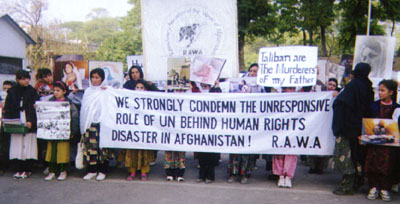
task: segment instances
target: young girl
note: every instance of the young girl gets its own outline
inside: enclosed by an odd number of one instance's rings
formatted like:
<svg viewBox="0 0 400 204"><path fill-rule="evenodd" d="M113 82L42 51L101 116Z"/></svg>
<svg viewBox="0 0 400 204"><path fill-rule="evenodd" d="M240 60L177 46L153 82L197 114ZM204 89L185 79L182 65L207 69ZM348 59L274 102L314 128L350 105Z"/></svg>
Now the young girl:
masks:
<svg viewBox="0 0 400 204"><path fill-rule="evenodd" d="M128 181L135 179L137 170L141 172L141 180L146 182L147 178L147 174L150 170L150 163L155 160L154 159L154 151L152 150L128 149L130 150L125 150L121 155L123 161L125 161L125 166L128 167L128 172L129 174L127 178ZM149 85L143 80L140 79L136 81L135 89L133 90L140 91L146 91L149 89Z"/></svg>
<svg viewBox="0 0 400 204"><path fill-rule="evenodd" d="M23 179L29 177L32 171L32 166L33 160L37 160L38 153L37 149L36 126L36 113L34 107L34 102L40 99L35 89L29 85L30 79L29 71L19 70L16 74L17 85L9 89L4 108L4 118L13 119L19 118L29 130L23 134L12 133L11 136L9 157L11 161L13 158L17 167L17 171L14 175L14 178Z"/></svg>
<svg viewBox="0 0 400 204"><path fill-rule="evenodd" d="M100 117L101 113L101 109L100 105L99 100L101 100L102 90L106 88L102 85L105 79L105 75L104 71L100 68L95 68L90 73L90 78L91 86L86 89L82 100L82 104L80 118L80 128L82 133L85 133L82 136L85 147L84 156L87 163L88 173L82 178L85 180L89 180L95 178L99 181L106 179L106 174L108 170L108 162L112 155L110 149L100 148L99 145Z"/></svg>
<svg viewBox="0 0 400 204"><path fill-rule="evenodd" d="M377 145L367 145L365 167L365 171L367 176L370 189L367 198L371 200L376 199L380 195L381 199L385 201L391 201L389 190L396 179L394 176L394 168L397 150L398 147L383 146ZM382 118L391 119L393 113L396 108L400 108L400 105L396 103L397 89L397 83L392 80L384 80L379 83L379 96L380 100L374 102L371 106L372 118Z"/></svg>
<svg viewBox="0 0 400 204"><path fill-rule="evenodd" d="M279 175L278 186L279 187L284 187L291 188L292 184L291 180L294 176L297 164L297 155L273 155L273 172L275 175ZM282 92L296 92L296 89L293 87L282 87Z"/></svg>
<svg viewBox="0 0 400 204"><path fill-rule="evenodd" d="M47 146L46 160L49 164L49 173L45 180L48 181L55 179L55 174L59 171L60 173L57 180L65 180L67 177L66 167L70 159L70 144L68 140L66 141L58 140L60 141L48 141ZM68 101L70 105L71 119L71 124L70 122L71 130L71 134L77 128L77 124L78 112L76 108L72 103L72 102L67 96L69 91L67 86L63 81L58 81L53 84L54 94L48 101L55 101L59 102Z"/></svg>

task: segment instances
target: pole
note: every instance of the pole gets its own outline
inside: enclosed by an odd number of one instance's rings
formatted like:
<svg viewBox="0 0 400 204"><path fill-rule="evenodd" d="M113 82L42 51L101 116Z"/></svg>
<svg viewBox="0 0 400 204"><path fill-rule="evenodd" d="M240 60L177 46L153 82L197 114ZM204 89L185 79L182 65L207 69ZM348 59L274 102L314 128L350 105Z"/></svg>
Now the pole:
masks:
<svg viewBox="0 0 400 204"><path fill-rule="evenodd" d="M370 32L370 25L371 11L372 4L371 1L373 0L369 0L368 11L368 18L367 27L367 31L366 35L369 36Z"/></svg>

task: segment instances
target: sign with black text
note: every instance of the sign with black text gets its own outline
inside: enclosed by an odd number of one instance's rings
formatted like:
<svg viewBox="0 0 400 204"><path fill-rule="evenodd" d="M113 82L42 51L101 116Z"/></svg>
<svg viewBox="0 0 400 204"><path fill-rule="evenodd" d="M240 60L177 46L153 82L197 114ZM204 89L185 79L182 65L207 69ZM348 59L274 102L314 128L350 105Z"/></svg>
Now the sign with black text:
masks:
<svg viewBox="0 0 400 204"><path fill-rule="evenodd" d="M261 48L259 52L259 61L258 59L259 68L257 78L257 84L264 86L275 87L288 87L311 86L315 85L317 80L318 47L308 46L289 46L287 47L269 47Z"/></svg>
<svg viewBox="0 0 400 204"><path fill-rule="evenodd" d="M70 113L70 105L68 102L50 101L36 101L37 109L36 107L37 123L37 138L49 140L69 140L71 132L70 129L70 122L71 118Z"/></svg>
<svg viewBox="0 0 400 204"><path fill-rule="evenodd" d="M308 93L282 93L276 94L250 93L246 94L240 93L221 94L215 93L202 94L190 93L169 93L106 89L103 94L104 100L101 100L103 110L101 115L100 146L106 148L143 149L153 149L173 151L183 151L260 154L284 154L331 155L333 151L335 138L331 132L332 116L331 104L332 100L332 92Z"/></svg>

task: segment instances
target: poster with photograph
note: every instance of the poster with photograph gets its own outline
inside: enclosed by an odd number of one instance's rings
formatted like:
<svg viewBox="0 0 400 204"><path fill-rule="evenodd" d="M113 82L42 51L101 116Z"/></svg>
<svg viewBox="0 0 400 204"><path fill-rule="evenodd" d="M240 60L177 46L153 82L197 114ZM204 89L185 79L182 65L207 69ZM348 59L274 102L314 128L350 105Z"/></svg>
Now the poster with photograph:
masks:
<svg viewBox="0 0 400 204"><path fill-rule="evenodd" d="M134 66L132 65L138 66L142 68L143 68L143 55L129 55L131 56L127 56L127 71L129 71L130 67Z"/></svg>
<svg viewBox="0 0 400 204"><path fill-rule="evenodd" d="M328 77L331 78L336 78L340 84L341 81L344 76L345 72L345 66L342 66L328 61L327 63Z"/></svg>
<svg viewBox="0 0 400 204"><path fill-rule="evenodd" d="M396 38L387 36L371 36L357 35L355 49L354 61L353 65L353 69L358 63L363 62L367 63L371 65L371 72L368 77L373 81L375 87L382 79L391 79L392 73L393 63L395 48L395 44Z"/></svg>
<svg viewBox="0 0 400 204"><path fill-rule="evenodd" d="M86 61L59 61L61 62L56 62L53 71L54 80L57 81L62 81L66 83L70 90L80 90L85 89L89 87L89 81L88 62Z"/></svg>
<svg viewBox="0 0 400 204"><path fill-rule="evenodd" d="M398 124L396 120L389 119L371 118L363 118L362 135L359 137L361 144L370 144L390 146L400 146L400 138Z"/></svg>
<svg viewBox="0 0 400 204"><path fill-rule="evenodd" d="M226 59L226 69L222 70L221 75L222 78L229 78L236 77L239 71L237 15L237 4L236 0L204 0L200 1L186 0L146 0L141 2L141 7L143 46L144 73L146 80L154 81L157 80L167 80L168 64L169 57L190 57L192 61L197 56L212 56L218 58Z"/></svg>
<svg viewBox="0 0 400 204"><path fill-rule="evenodd" d="M263 87L257 84L257 78L255 77L244 77L242 78L233 78L229 80L229 92L232 93L259 93L263 92Z"/></svg>
<svg viewBox="0 0 400 204"><path fill-rule="evenodd" d="M190 71L191 59L188 57L175 57L171 58L168 58L168 75L167 77L168 89L172 89L181 88L187 89L191 86L189 85L190 81Z"/></svg>
<svg viewBox="0 0 400 204"><path fill-rule="evenodd" d="M122 87L123 77L123 63L121 62L116 62L98 61L89 61L89 72L94 69L96 68L100 68L104 70L105 74L106 85L111 86L115 88L119 88Z"/></svg>
<svg viewBox="0 0 400 204"><path fill-rule="evenodd" d="M193 81L208 84L212 86L214 85L216 80L218 79L226 61L225 59L210 57L200 56L196 56L193 61L190 68L190 80Z"/></svg>
<svg viewBox="0 0 400 204"><path fill-rule="evenodd" d="M322 85L326 85L328 79L326 78L327 74L326 75L327 60L325 59L319 59L317 65L317 74L318 72L317 79L317 84L321 84L322 82Z"/></svg>
<svg viewBox="0 0 400 204"><path fill-rule="evenodd" d="M43 101L36 101L37 106L36 110L37 120L37 137L41 139L52 140L68 140L70 137L70 122L71 118L70 113L70 104L67 102Z"/></svg>

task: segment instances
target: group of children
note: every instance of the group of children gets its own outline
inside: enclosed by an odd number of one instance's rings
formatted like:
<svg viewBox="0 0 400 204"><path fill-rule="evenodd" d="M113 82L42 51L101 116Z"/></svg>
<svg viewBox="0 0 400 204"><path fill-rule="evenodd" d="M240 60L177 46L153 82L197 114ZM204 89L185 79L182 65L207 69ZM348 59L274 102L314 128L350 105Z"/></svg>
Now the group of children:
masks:
<svg viewBox="0 0 400 204"><path fill-rule="evenodd" d="M68 177L66 168L70 161L71 150L75 151L70 145L70 141L41 141L42 145L38 155L38 142L36 138L36 124L35 101L44 100L59 102L66 101L71 104L71 138L84 144L84 155L88 172L82 179L87 180L93 179L102 180L106 178L108 167L108 161L116 155L110 149L100 148L99 141L101 107L98 102L104 89L108 88L105 84L105 74L102 69L97 68L90 71L90 87L85 90L81 103L76 104L68 97L70 93L68 85L61 81L53 82L52 73L47 69L40 69L37 77L39 81L35 88L29 85L31 79L29 72L21 70L16 73L16 84L8 89L3 108L3 118L13 119L18 118L26 125L27 129L26 133L10 133L9 160L15 160L16 173L12 177L20 179L28 178L31 173L33 161L43 156L49 171L44 180L48 181L53 179L64 180ZM393 164L397 151L392 147L367 145L366 173L371 189L367 197L369 199L376 199L379 195L385 200L391 200L388 191L392 184ZM140 179L145 181L150 170L150 164L155 161L157 151L133 149L124 149L119 151L117 160L124 163L128 170L127 181L136 179L136 173L140 172ZM277 178L279 187L292 187L292 179L295 173L297 162L297 155L274 155L267 160L267 166ZM396 102L395 98L397 94L397 83L391 80L383 80L379 85L379 94L380 100L371 105L376 118L391 118L394 110L400 106ZM235 154L230 154L228 165L229 176L227 181L232 182L238 178L241 183L247 183L247 179L255 165L257 155ZM185 163L185 152L166 151L164 157L164 166L168 181L176 180L180 182L184 181ZM211 183L215 178L215 167L219 164L220 154L214 153L194 153L199 163L199 175L197 182ZM125 83L124 88L137 91L156 91L155 86L143 79L143 73L140 67L134 66L129 69L130 80ZM190 92L221 92L218 86L212 87L206 84L201 84L201 90L193 82ZM338 83L336 79L330 79L328 89L338 93L337 87ZM249 76L256 76L258 67L255 63L249 69ZM310 173L322 173L323 166L310 169ZM296 92L295 88L282 88L282 92ZM178 89L174 92L186 92ZM44 148L45 155L40 154Z"/></svg>

